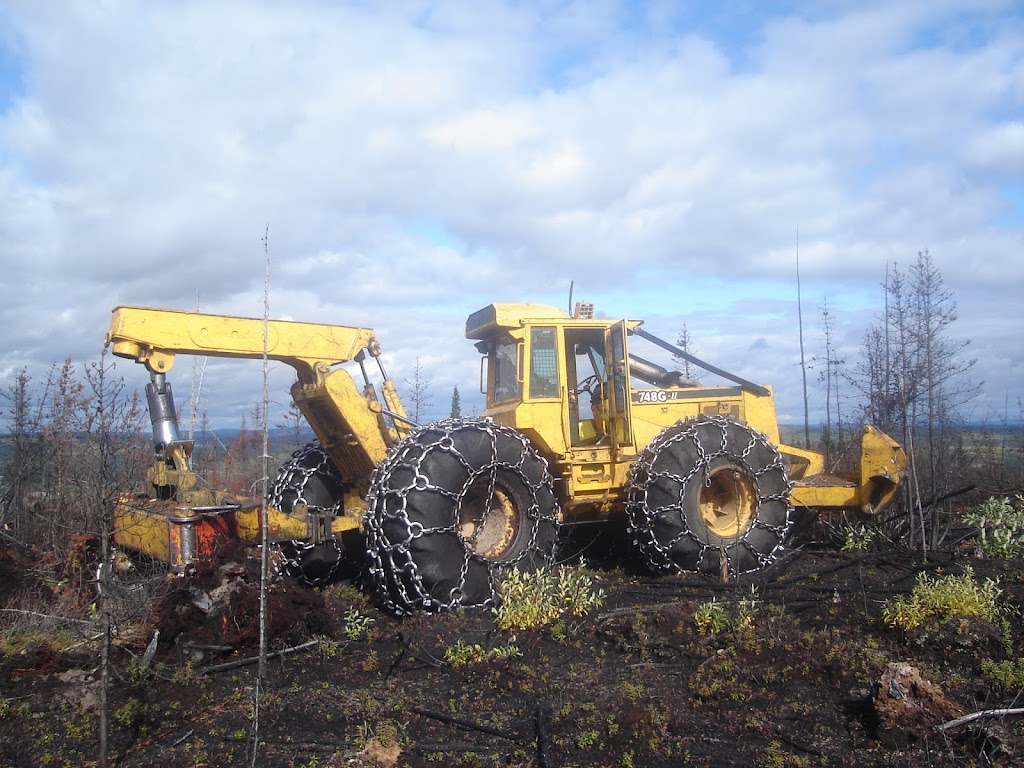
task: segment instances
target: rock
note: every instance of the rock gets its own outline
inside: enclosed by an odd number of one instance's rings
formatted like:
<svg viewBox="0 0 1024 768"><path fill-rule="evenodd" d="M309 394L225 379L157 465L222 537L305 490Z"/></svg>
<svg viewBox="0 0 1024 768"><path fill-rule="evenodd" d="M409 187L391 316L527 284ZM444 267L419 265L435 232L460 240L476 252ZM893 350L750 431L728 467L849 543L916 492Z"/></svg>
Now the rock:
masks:
<svg viewBox="0 0 1024 768"><path fill-rule="evenodd" d="M204 591L193 586L189 592L189 599L192 604L204 613L209 613L213 605L210 595Z"/></svg>
<svg viewBox="0 0 1024 768"><path fill-rule="evenodd" d="M217 617L223 615L230 615L233 611L236 601L248 587L241 579L227 579L209 593L209 597L212 603L212 607L209 612L211 617Z"/></svg>
<svg viewBox="0 0 1024 768"><path fill-rule="evenodd" d="M219 572L225 576L244 577L245 573L245 568L241 563L231 561L223 563L219 567Z"/></svg>

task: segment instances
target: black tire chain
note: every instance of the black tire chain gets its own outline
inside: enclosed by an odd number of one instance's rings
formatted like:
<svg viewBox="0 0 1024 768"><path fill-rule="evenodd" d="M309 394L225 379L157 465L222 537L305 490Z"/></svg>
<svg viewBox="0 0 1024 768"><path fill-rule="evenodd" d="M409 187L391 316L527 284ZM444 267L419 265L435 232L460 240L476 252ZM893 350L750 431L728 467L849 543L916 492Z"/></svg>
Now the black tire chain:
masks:
<svg viewBox="0 0 1024 768"><path fill-rule="evenodd" d="M315 440L295 451L285 464L281 466L268 494L267 505L290 514L293 507L297 504L305 505L310 510L331 515L337 514L342 504L341 496L330 506L312 504L306 496L306 487L315 476L322 476L341 487L343 482L319 441ZM343 551L337 540L329 539L316 545L303 540L290 540L276 545L281 557L275 568L276 575L288 575L311 587L323 586L334 580L343 561ZM320 563L334 559L325 572L320 569L315 575L304 569L301 556L318 547L322 550Z"/></svg>
<svg viewBox="0 0 1024 768"><path fill-rule="evenodd" d="M370 564L369 575L386 610L398 615L406 615L418 610L432 612L460 607L485 607L495 605L497 570L514 567L525 559L539 554L548 563L552 553L538 550L538 531L546 524L556 525L553 484L546 461L518 431L487 419L479 421L447 419L419 428L392 449L371 477L365 526ZM446 535L460 537L457 524L465 490L480 476L488 474L488 498L493 489L495 473L499 468L517 474L529 492L528 519L533 522L529 540L515 558L494 565L463 546L458 586L451 590L448 601L440 600L425 589L408 545L412 540L423 536ZM435 492L453 501L451 524L427 528L409 518L408 507L409 495L420 491ZM441 452L457 460L470 476L461 489L443 488L421 472L423 461L434 452ZM465 429L487 434L491 457L476 466L459 453L452 435ZM482 602L470 602L463 598L468 570L472 561L485 564L488 570L489 594ZM498 459L498 441L501 436L519 444L521 449L514 463ZM392 541L385 530L386 524L401 521L407 534L404 541ZM411 478L408 482L391 484L397 469ZM536 478L531 479L526 462L539 462L532 468Z"/></svg>
<svg viewBox="0 0 1024 768"><path fill-rule="evenodd" d="M732 418L724 416L701 416L666 428L649 443L631 468L631 479L626 508L627 530L634 546L644 555L649 566L663 572L679 572L684 570L671 556L672 547L687 537L700 546L696 561L699 566L709 549L725 550L730 575L758 571L774 562L783 546L783 540L792 523L793 513L789 497L792 485L788 477L788 470L778 450L764 434ZM687 484L695 479L699 483L705 470L715 458L728 458L748 471L753 479L757 495L756 510L765 502L782 501L787 509L785 526L772 525L760 520L756 511L752 525L737 541L725 547L709 544L688 528L684 511L677 506L647 509L646 489L652 478L665 477L680 484L680 500L684 496ZM654 469L654 463L659 454L673 444L682 441L692 441L700 458L685 475ZM746 547L757 558L757 566L739 572L729 550L743 544L750 532L758 528L770 530L776 535L778 542L770 553L762 553L755 546ZM669 543L661 544L653 534L653 521L667 515L678 515L682 529ZM760 481L764 476L781 469L786 484L783 492L768 493L762 489ZM709 425L717 429L721 436L720 446L709 451L701 441L701 428ZM756 467L747 460L757 446L768 448L774 457L773 462ZM738 450L728 444L729 427L737 427L749 436L749 441ZM677 430L680 424L686 425L685 429Z"/></svg>

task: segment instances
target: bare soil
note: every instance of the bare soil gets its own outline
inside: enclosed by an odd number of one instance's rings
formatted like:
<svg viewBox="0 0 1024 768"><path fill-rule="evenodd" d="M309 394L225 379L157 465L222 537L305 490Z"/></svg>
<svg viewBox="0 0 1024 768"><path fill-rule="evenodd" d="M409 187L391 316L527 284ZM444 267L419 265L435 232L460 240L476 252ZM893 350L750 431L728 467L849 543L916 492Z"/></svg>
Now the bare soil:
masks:
<svg viewBox="0 0 1024 768"><path fill-rule="evenodd" d="M257 766L938 766L1024 764L1024 717L985 717L942 731L936 727L966 713L1024 706L1020 688L1004 689L982 665L1024 657L1022 563L946 553L924 557L894 550L852 553L808 545L790 550L770 568L729 585L693 575L651 577L621 564L612 549L596 541L587 552L606 602L594 613L536 630L504 632L484 610L398 618L384 614L356 587L345 583L314 592L284 579L275 583L270 596L270 645L283 654L270 660L256 718L257 665L221 666L256 656L258 636L258 565L250 553L236 552L187 579L165 579L140 622L122 624L114 638L109 696L111 765L123 766L230 766L251 764L255 733ZM12 630L13 609L3 613L7 638L0 661L0 766L77 766L97 764L100 697L99 647L93 626L68 650L55 650L54 634L76 629ZM919 574L957 574L970 565L979 579L999 579L1005 623L958 617L903 634L880 620L883 602L911 590ZM0 598L14 607L22 589L36 589L38 608L57 593L42 589L35 557L0 546ZM513 648L519 654L454 666L445 655L458 642L485 650ZM723 608L731 624L712 634L698 632L695 613L711 601ZM148 666L140 660L157 629L157 653Z"/></svg>

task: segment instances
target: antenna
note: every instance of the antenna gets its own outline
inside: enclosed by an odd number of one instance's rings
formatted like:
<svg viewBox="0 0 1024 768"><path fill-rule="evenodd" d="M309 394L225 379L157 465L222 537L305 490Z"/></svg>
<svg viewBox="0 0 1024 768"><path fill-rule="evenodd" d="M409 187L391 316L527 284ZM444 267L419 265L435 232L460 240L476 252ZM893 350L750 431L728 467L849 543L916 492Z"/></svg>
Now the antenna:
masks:
<svg viewBox="0 0 1024 768"><path fill-rule="evenodd" d="M805 359L802 313L801 286L799 254L799 226L797 226L796 253L796 268L798 315L800 358L803 388L804 424L805 448L810 450L809 411L807 380L807 371Z"/></svg>
<svg viewBox="0 0 1024 768"><path fill-rule="evenodd" d="M570 314L573 310L573 299L574 281L571 281L570 283L569 296L568 306Z"/></svg>

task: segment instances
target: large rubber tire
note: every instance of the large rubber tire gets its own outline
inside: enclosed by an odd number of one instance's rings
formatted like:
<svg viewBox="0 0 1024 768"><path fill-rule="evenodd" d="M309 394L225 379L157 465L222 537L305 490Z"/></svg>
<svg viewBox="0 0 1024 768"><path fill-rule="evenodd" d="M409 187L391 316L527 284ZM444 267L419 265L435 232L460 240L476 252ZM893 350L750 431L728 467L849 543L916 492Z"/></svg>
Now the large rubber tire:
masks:
<svg viewBox="0 0 1024 768"><path fill-rule="evenodd" d="M368 498L369 507L365 521L371 577L386 608L397 614L495 604L497 579L505 568L536 569L550 565L556 540L556 504L547 463L518 431L489 421L466 421L451 419L422 427L396 446L372 476Z"/></svg>
<svg viewBox="0 0 1024 768"><path fill-rule="evenodd" d="M295 505L300 504L315 508L337 510L340 506L344 491L344 482L318 440L314 440L295 451L281 467L268 492L268 503L273 507L289 514Z"/></svg>
<svg viewBox="0 0 1024 768"><path fill-rule="evenodd" d="M342 504L344 492L344 483L319 441L312 441L296 451L281 467L268 493L268 505L290 515L296 505L304 505L311 509L337 514ZM346 570L347 557L339 541L330 539L313 545L301 540L281 542L279 546L283 559L277 570L313 587L323 586L340 578Z"/></svg>
<svg viewBox="0 0 1024 768"><path fill-rule="evenodd" d="M634 545L649 566L659 571L693 571L720 574L723 557L732 576L761 569L775 560L792 522L789 473L777 448L763 434L730 417L702 416L667 427L643 450L631 470L631 479L627 502L627 523Z"/></svg>

